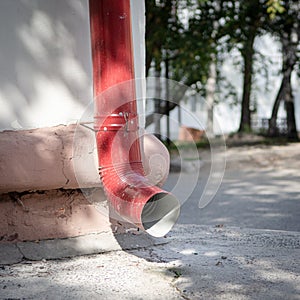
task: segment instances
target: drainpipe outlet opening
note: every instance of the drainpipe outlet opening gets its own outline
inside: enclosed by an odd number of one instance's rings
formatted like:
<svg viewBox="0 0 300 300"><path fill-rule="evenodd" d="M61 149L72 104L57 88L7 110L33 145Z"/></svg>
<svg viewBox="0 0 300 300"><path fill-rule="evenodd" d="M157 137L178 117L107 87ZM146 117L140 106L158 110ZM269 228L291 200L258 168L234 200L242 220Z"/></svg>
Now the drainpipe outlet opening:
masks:
<svg viewBox="0 0 300 300"><path fill-rule="evenodd" d="M180 210L180 204L178 200L171 194L162 192L154 195L147 201L142 211L141 219L145 231L151 235L155 237L162 237L168 233L176 222L179 216Z"/></svg>

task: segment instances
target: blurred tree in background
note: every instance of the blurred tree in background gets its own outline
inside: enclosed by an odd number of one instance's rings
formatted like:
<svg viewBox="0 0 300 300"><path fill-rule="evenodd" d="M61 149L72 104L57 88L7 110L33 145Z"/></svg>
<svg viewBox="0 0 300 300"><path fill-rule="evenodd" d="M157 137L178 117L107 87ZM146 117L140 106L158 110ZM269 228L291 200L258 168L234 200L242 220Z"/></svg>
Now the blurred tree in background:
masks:
<svg viewBox="0 0 300 300"><path fill-rule="evenodd" d="M282 81L273 106L272 113L269 123L269 135L274 136L278 135L278 130L276 123L280 102L284 101L287 117L287 125L288 137L292 139L296 139L298 138L296 126L293 91L292 89L291 78L293 72L298 62L299 65L299 52L300 30L300 2L293 0L283 1L281 14L272 15L272 22L270 28L270 32L280 40L282 57Z"/></svg>
<svg viewBox="0 0 300 300"><path fill-rule="evenodd" d="M243 91L240 101L241 107L240 132L246 132L251 131L251 94L253 82L255 55L254 41L259 36L269 33L280 40L282 47L283 64L282 69L282 84L274 104L269 131L270 135L276 128L276 121L279 103L284 100L287 113L287 120L289 136L294 138L296 133L294 105L291 84L291 75L296 66L299 65L299 32L300 28L299 1L293 0L282 1L278 0L241 0L237 1L215 0L146 0L146 71L148 76L150 68L154 69L155 77L167 77L197 89L208 101L208 120L212 118L214 104L217 100L218 89L220 81L229 91L233 90L229 82L224 81L220 69L224 55L234 50L238 50L242 57ZM177 103L166 104L159 100L161 95L156 95L155 113L164 114L175 107ZM152 116L148 116L146 122L148 126L156 120ZM167 74L162 74L162 71L167 69ZM178 99L184 95L178 95Z"/></svg>

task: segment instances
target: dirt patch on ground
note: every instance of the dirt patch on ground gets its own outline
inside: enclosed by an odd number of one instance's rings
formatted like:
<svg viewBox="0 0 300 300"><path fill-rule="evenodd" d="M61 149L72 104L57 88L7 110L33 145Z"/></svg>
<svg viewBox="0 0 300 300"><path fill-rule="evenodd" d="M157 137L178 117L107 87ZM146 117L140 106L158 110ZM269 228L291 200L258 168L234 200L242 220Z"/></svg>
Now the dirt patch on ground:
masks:
<svg viewBox="0 0 300 300"><path fill-rule="evenodd" d="M265 145L250 145L223 147L218 147L214 149L215 158L220 159L220 161L226 161L226 169L249 169L258 168L285 169L300 170L300 143L289 143L291 144L273 146ZM171 155L171 172L191 172L196 167L209 166L213 158L211 149L206 148L204 149L200 148L198 150L187 148Z"/></svg>
<svg viewBox="0 0 300 300"><path fill-rule="evenodd" d="M237 147L227 148L225 156L226 156L227 167L233 168L237 167L252 168L279 168L300 169L300 143L291 143L291 144L280 146L251 146Z"/></svg>

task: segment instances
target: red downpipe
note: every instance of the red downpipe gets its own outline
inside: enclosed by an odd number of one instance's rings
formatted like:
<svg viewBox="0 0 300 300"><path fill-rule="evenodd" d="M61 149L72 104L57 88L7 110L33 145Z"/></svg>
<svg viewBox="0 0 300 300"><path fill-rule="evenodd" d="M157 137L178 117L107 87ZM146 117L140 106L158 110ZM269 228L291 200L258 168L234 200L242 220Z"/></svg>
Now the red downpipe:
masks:
<svg viewBox="0 0 300 300"><path fill-rule="evenodd" d="M155 236L163 236L170 230L178 218L180 207L178 200L172 195L151 184L145 176L142 163L138 130L138 120L134 78L134 63L132 37L130 0L89 0L92 55L93 67L93 88L95 103L95 126L100 175L108 200L113 209L124 219Z"/></svg>

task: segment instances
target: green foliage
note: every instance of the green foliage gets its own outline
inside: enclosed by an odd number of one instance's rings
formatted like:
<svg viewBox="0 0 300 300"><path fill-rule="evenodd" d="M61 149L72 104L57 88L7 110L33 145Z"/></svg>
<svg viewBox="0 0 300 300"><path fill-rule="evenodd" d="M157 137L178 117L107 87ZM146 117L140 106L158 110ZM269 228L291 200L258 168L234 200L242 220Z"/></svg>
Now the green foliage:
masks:
<svg viewBox="0 0 300 300"><path fill-rule="evenodd" d="M238 99L236 92L230 81L225 81L218 69L217 82L220 89L229 91L223 99L230 98L232 104L242 103L242 111L249 115L243 121L247 121L241 128L247 132L251 132L249 119L251 115L250 107L253 100L251 94L253 75L259 72L268 79L268 61L259 53L255 52L254 44L255 38L268 32L275 36L281 37L287 33L290 38L293 30L299 32L300 16L300 9L299 0L185 0L146 0L146 15L147 19L146 34L147 58L147 71L152 63L159 72L164 62L168 59L169 69L169 78L197 88L204 94L204 87L209 75L209 66L214 58L217 66L221 66L221 62L232 50L239 50L243 61L239 63L244 76L244 88L243 99ZM287 60L291 59L291 55L286 55ZM299 64L299 57L295 57L298 64Z"/></svg>
<svg viewBox="0 0 300 300"><path fill-rule="evenodd" d="M276 15L278 14L282 14L285 10L285 9L282 4L280 0L268 0L266 4L267 6L267 12L269 15L271 20L275 19Z"/></svg>
<svg viewBox="0 0 300 300"><path fill-rule="evenodd" d="M171 56L175 55L178 51L180 43L180 35L183 29L181 24L178 19L178 16L176 12L177 1L171 0L162 0L158 1L152 0L147 0L146 2L146 71L148 72L152 62L154 62L157 70L159 70L162 62L166 57L166 55Z"/></svg>

